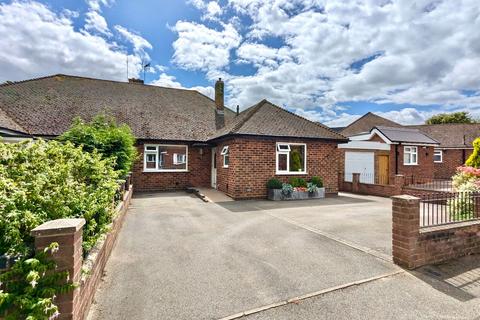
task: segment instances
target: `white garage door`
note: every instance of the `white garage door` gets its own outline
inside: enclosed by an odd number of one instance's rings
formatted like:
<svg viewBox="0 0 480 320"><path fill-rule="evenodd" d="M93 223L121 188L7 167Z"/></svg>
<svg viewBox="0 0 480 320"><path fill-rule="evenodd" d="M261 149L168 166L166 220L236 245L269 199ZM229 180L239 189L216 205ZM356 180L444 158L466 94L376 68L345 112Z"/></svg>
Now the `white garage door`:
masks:
<svg viewBox="0 0 480 320"><path fill-rule="evenodd" d="M374 152L345 152L345 181L352 182L352 173L360 173L360 182L365 183L374 183Z"/></svg>

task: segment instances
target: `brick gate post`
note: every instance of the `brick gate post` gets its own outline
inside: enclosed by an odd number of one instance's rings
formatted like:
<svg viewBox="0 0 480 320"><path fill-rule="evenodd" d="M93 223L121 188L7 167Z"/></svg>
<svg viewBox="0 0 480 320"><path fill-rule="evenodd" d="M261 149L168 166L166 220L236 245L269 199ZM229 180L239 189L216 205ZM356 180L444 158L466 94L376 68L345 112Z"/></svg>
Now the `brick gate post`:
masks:
<svg viewBox="0 0 480 320"><path fill-rule="evenodd" d="M31 235L35 238L35 250L42 250L53 242L59 243L59 251L52 255L52 259L56 262L58 271L68 271L71 283L79 283L81 278L82 258L83 253L82 246L82 237L83 227L85 223L85 219L57 219L45 223L37 227L31 231ZM55 302L59 308L60 315L58 319L76 319L75 315L79 299L79 290L78 288L70 292L56 297Z"/></svg>
<svg viewBox="0 0 480 320"><path fill-rule="evenodd" d="M412 269L420 265L422 262L417 260L422 258L422 257L415 255L416 251L417 241L419 236L420 224L420 200L419 198L407 195L392 196L392 252L394 264L395 263L405 268Z"/></svg>

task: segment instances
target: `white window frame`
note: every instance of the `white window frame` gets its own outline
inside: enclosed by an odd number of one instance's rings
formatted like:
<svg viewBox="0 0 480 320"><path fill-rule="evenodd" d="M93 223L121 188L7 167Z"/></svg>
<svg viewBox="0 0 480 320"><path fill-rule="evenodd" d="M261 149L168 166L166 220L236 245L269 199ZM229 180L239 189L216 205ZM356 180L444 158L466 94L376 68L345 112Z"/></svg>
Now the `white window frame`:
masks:
<svg viewBox="0 0 480 320"><path fill-rule="evenodd" d="M276 169L276 174L279 175L303 175L307 174L307 144L305 143L293 143L277 142L276 145L276 165L275 163ZM293 172L289 171L290 167L290 153L291 149L290 146L293 145L299 145L304 146L305 153L304 156L304 171L299 171ZM282 155L287 155L287 169L286 171L278 170L279 160L279 156ZM288 149L282 146L287 145L288 145Z"/></svg>
<svg viewBox="0 0 480 320"><path fill-rule="evenodd" d="M226 159L228 158L229 161L229 146L224 146L222 149L221 154L223 157L223 168L228 168L229 166L229 164L226 164Z"/></svg>
<svg viewBox="0 0 480 320"><path fill-rule="evenodd" d="M404 150L403 161L404 165L418 165L418 147L416 146L404 146ZM405 157L408 153L410 156L410 162L406 162L406 157ZM415 155L415 162L412 161L413 155Z"/></svg>
<svg viewBox="0 0 480 320"><path fill-rule="evenodd" d="M439 149L435 149L434 151L433 160L434 158L434 163L443 163L443 150ZM440 155L440 160L438 161L435 160L435 157L437 153Z"/></svg>
<svg viewBox="0 0 480 320"><path fill-rule="evenodd" d="M185 164L186 162L186 154L183 154L173 153L173 164L176 165Z"/></svg>
<svg viewBox="0 0 480 320"><path fill-rule="evenodd" d="M188 149L189 151L188 145L184 145L162 144L144 144L144 172L188 172ZM158 151L160 147L184 147L186 151L185 152L185 169L163 169L159 168L159 162L161 158ZM156 156L155 168L147 168L147 154L152 154ZM173 159L175 163L175 156Z"/></svg>

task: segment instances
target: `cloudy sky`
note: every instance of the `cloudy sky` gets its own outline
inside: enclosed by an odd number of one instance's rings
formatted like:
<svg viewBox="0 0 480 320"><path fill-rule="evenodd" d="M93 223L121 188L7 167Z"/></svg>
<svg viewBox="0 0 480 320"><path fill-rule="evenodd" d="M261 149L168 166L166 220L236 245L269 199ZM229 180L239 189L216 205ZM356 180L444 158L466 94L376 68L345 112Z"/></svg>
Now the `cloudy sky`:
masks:
<svg viewBox="0 0 480 320"><path fill-rule="evenodd" d="M232 109L238 104L243 109L264 98L306 117L333 126L342 126L371 111L402 123L420 123L435 113L465 110L480 118L480 0L419 0L413 1L366 0L362 1L324 0L96 0L0 1L0 81L25 79L59 73L126 81L128 59L130 77L143 77L141 70L142 60L152 65L145 80L152 85L193 88L209 96L213 95L213 82L220 76L226 81L227 103Z"/></svg>

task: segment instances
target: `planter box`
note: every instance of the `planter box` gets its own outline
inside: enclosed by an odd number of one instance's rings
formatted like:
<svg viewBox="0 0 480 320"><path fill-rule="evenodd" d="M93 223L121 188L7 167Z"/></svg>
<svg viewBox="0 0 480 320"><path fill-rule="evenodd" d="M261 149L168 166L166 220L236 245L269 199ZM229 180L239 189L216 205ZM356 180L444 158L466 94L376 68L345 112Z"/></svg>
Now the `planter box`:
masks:
<svg viewBox="0 0 480 320"><path fill-rule="evenodd" d="M325 196L325 188L318 188L316 192L311 193L306 191L293 191L290 195L286 196L283 194L281 189L269 189L268 192L268 199L276 201L281 200L296 200L315 199L324 198Z"/></svg>

